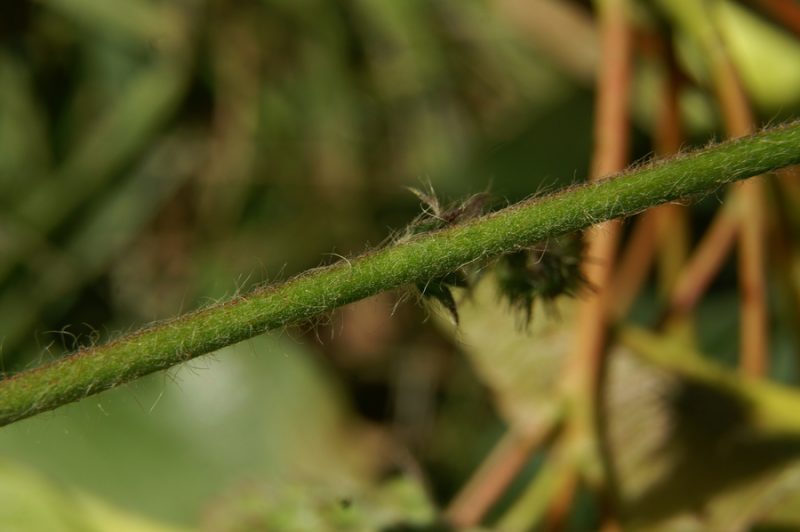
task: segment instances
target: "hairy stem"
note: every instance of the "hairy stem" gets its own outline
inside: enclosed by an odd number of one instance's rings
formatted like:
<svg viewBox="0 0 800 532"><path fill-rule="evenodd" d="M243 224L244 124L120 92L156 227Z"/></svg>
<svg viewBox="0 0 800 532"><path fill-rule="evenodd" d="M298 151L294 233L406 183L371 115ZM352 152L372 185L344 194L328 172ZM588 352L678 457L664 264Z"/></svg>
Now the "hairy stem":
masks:
<svg viewBox="0 0 800 532"><path fill-rule="evenodd" d="M486 259L607 220L635 214L655 205L711 191L730 182L800 162L800 121L633 170L611 178L572 188L550 196L532 199L470 222L414 237L394 246L328 267L314 270L280 284L269 286L246 295L152 326L97 347L82 350L73 355L0 381L0 426L46 411L251 337L271 329L300 321L388 289L441 276L469 262Z"/></svg>

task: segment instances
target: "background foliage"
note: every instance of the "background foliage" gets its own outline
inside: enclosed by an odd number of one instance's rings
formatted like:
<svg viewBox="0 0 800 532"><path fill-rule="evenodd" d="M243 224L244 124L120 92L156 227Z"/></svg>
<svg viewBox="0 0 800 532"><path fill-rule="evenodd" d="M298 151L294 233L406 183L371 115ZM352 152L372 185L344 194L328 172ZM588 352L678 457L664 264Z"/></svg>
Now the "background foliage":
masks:
<svg viewBox="0 0 800 532"><path fill-rule="evenodd" d="M3 371L12 373L150 322L394 239L421 209L406 187L433 188L442 198L461 198L487 189L506 202L582 180L590 173L596 73L600 68L596 6L583 2L492 0L403 1L45 0L4 3L0 10L0 352ZM562 419L558 372L571 334L572 302L559 301L557 314L537 307L528 333L482 286L463 305L460 331L394 292L349 306L320 321L235 346L185 366L0 430L0 522L21 530L173 530L353 530L428 526L458 519L443 511L500 440ZM673 366L658 357L684 333L626 337L618 349L653 355L614 354L606 422L611 455L618 457L620 521L633 528L799 523L792 501L797 497L797 422L786 414L798 400L794 391L739 383L702 365L711 358L732 368L737 362L738 271L730 259L694 311L695 351L710 355ZM694 27L696 5L705 4L759 123L796 117L800 103L800 50L797 27L774 22L775 9L798 13L796 2L629 2L629 16L637 42L632 82L632 161L656 151L665 78L678 71L685 146L724 136L726 119L702 27ZM607 511L591 480L565 491L540 479L571 478L559 446L544 438L530 448L483 524L559 522L574 529L596 528ZM796 177L785 175L770 231L785 236L770 252L770 378L793 386L797 381ZM664 308L663 278L649 276L625 322L655 327ZM720 210L718 196L692 208L689 242L697 242ZM520 518L512 502L542 511ZM570 493L562 516L557 512L561 493Z"/></svg>

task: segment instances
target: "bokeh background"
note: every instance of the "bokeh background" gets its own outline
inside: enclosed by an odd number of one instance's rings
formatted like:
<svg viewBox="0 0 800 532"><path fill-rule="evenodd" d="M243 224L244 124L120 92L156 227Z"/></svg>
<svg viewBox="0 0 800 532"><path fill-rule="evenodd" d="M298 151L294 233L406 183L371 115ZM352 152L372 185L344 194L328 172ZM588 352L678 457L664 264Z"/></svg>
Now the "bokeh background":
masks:
<svg viewBox="0 0 800 532"><path fill-rule="evenodd" d="M446 202L489 190L499 206L586 179L591 157L598 47L595 7L591 2L496 0L245 0L23 0L0 5L0 365L8 375L148 324L392 241L422 210L408 187L432 189ZM0 528L19 530L363 530L432 524L512 422L495 401L517 399L465 351L458 338L406 289L344 308L317 321L254 339L120 388L0 430ZM663 69L657 43L673 43L685 84L679 97L688 148L725 135L702 61L703 54L655 2L633 2L638 38L632 101L632 161L651 157ZM718 21L760 124L793 118L800 109L800 42L758 2L722 2ZM701 347L728 364L737 348L736 276L728 264L696 312ZM784 382L797 382L795 322L775 320L772 376ZM578 493L569 515L574 529L591 529L599 509L590 496ZM648 284L631 312L630 321L651 325L659 310L656 290ZM546 459L537 454L491 515L500 515ZM707 227L721 200L712 196L692 210L694 239Z"/></svg>

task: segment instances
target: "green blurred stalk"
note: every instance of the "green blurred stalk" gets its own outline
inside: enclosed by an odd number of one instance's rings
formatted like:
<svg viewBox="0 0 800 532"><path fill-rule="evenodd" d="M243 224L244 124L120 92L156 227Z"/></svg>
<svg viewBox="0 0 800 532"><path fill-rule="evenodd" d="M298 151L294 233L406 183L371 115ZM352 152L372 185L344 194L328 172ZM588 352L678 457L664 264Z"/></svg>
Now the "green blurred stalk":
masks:
<svg viewBox="0 0 800 532"><path fill-rule="evenodd" d="M630 326L621 329L616 336L620 344L630 349L635 355L652 364L726 394L741 401L748 409L749 420L761 433L773 436L792 436L796 437L800 435L800 394L794 389L762 379L750 377L733 372L712 362L710 358L673 339L638 328Z"/></svg>
<svg viewBox="0 0 800 532"><path fill-rule="evenodd" d="M184 17L178 8L168 3L157 3L138 0L117 0L110 2L99 0L42 0L42 4L78 23L91 32L108 36L124 44L147 48L157 44L159 48L166 49L172 52L183 46L184 35L186 31Z"/></svg>
<svg viewBox="0 0 800 532"><path fill-rule="evenodd" d="M0 424L6 424L46 411L251 337L271 329L304 320L381 291L442 276L468 263L480 261L609 219L635 214L652 206L714 190L731 182L800 162L800 121L664 161L634 169L618 176L569 189L550 196L529 200L481 218L436 232L419 235L402 243L324 268L313 270L283 283L271 286L144 329L128 336L0 381Z"/></svg>
<svg viewBox="0 0 800 532"><path fill-rule="evenodd" d="M13 215L20 224L42 236L48 234L78 209L151 142L158 131L171 117L186 87L187 65L180 61L165 60L145 69L132 80L126 90L83 140L60 169L21 200ZM32 253L36 241L14 233L0 258L0 281L4 280L16 264Z"/></svg>
<svg viewBox="0 0 800 532"><path fill-rule="evenodd" d="M69 236L61 247L59 252L43 249L29 255L29 262L37 261L43 264L43 273L23 275L0 294L0 316L4 316L2 342L5 368L12 367L16 361L15 352L45 311L50 315L63 313L78 289L100 274L106 264L137 235L181 185L203 161L196 155L203 147L190 131L179 131L158 142L140 165L129 175L125 176L114 189ZM97 241L103 241L103 245L97 245Z"/></svg>

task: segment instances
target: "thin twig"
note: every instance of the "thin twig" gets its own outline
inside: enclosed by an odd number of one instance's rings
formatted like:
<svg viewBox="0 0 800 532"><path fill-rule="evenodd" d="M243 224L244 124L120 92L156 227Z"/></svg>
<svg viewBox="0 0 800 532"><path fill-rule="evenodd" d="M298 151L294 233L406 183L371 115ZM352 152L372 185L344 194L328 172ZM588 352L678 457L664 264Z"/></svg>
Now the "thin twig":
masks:
<svg viewBox="0 0 800 532"><path fill-rule="evenodd" d="M749 375L763 375L768 364L768 346L765 265L765 196L763 184L760 180L754 185L733 188L728 195L726 206L719 211L710 231L697 250L696 257L702 253L710 258L705 264L694 257L689 264L690 270L679 280L677 287L683 292L678 296L673 297L671 309L684 313L694 304L722 263L734 241L733 236L739 236L738 260L741 303L740 352L740 367ZM669 2L662 0L659 5L681 26L691 35L703 52L708 64L714 91L720 107L728 136L733 138L752 133L754 126L754 119L741 82L727 52L724 41L715 25L717 2L690 2L686 0Z"/></svg>
<svg viewBox="0 0 800 532"><path fill-rule="evenodd" d="M720 269L737 237L739 226L738 219L734 211L734 202L727 202L717 213L712 222L693 252L688 262L676 280L668 307L668 315L669 319L685 316L695 307L713 278Z"/></svg>
<svg viewBox="0 0 800 532"><path fill-rule="evenodd" d="M602 59L598 84L591 180L596 180L609 173L614 173L625 167L629 157L629 140L630 134L629 109L632 63L632 30L628 21L630 7L625 0L609 0L599 3ZM595 406L599 404L596 399L605 348L606 330L609 318L612 273L622 226L618 220L596 226L588 233L586 254L590 259L584 263L584 273L589 284L597 289L593 295L582 300L578 311L577 338L573 352L573 369L583 375L582 381L588 400Z"/></svg>
<svg viewBox="0 0 800 532"><path fill-rule="evenodd" d="M638 218L619 260L612 290L614 294L614 316L619 320L626 315L645 281L656 255L659 263L659 284L662 293L669 294L680 270L685 262L688 251L688 223L685 207L678 205L662 205L644 213ZM657 98L661 105L654 127L654 136L655 151L658 156L670 156L678 152L682 143L683 135L678 99L680 87L680 73L671 47L659 35L648 35L649 49L663 65L661 89Z"/></svg>
<svg viewBox="0 0 800 532"><path fill-rule="evenodd" d="M594 293L582 299L578 306L575 330L575 340L566 369L565 382L571 403L569 437L579 442L576 447L590 454L579 458L578 475L594 488L609 482L610 457L604 455L600 440L602 424L600 395L604 370L608 326L611 319L614 263L622 228L620 221L611 221L594 227L586 233L586 256L590 259L583 262L583 274L588 283L595 288ZM629 156L629 97L631 85L633 32L628 19L630 6L626 0L608 0L598 3L598 9L602 56L598 83L591 179L596 180L604 175L618 171L626 166ZM570 501L578 479L564 479L564 487L554 501L555 507L549 514L550 526L559 527L553 520L559 516L564 517L567 513L558 509Z"/></svg>
<svg viewBox="0 0 800 532"><path fill-rule="evenodd" d="M736 187L735 193L739 202L739 243L738 252L741 326L740 339L740 366L745 375L762 376L767 371L769 353L768 342L768 324L766 276L764 260L766 255L765 241L766 237L766 226L764 180L759 180ZM719 99L729 136L733 138L753 133L755 121L743 86L717 30L712 34L717 42L709 44L717 51L711 55L714 86ZM712 11L708 10L709 20L714 20Z"/></svg>
<svg viewBox="0 0 800 532"><path fill-rule="evenodd" d="M523 433L513 429L509 429L470 479L450 504L445 513L448 522L459 529L478 525L514 479L529 461L534 451L547 439L555 425L551 423L540 427L536 430Z"/></svg>

